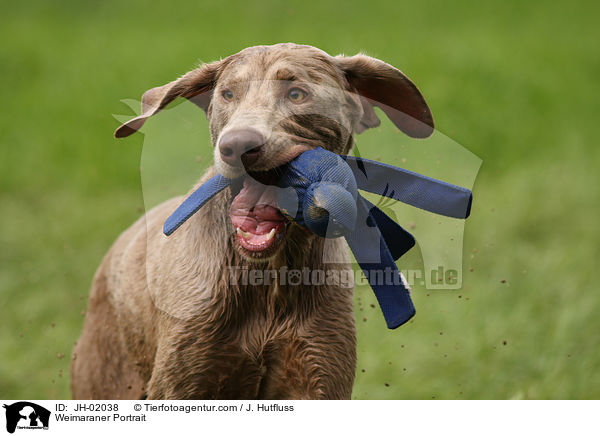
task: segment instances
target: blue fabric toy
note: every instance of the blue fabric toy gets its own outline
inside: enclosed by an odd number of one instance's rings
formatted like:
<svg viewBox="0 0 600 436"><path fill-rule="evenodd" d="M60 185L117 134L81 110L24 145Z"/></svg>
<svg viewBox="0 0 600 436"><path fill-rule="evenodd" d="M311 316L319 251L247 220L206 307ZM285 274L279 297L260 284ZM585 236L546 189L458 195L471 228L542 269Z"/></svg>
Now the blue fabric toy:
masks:
<svg viewBox="0 0 600 436"><path fill-rule="evenodd" d="M351 156L341 156L317 147L303 153L286 165L280 178L276 183L278 206L283 213L300 225L322 237L345 237L358 263L368 278L371 271L387 271L391 273L392 280L371 284L389 329L395 329L409 320L416 313L408 291L402 281L395 261L414 246L415 241L412 235L358 193L359 189L397 200L434 213L456 218L468 218L473 197L470 190L389 165ZM231 184L231 179L218 175L210 179L189 196L167 220L164 225L164 232L167 236L171 234L215 195Z"/></svg>

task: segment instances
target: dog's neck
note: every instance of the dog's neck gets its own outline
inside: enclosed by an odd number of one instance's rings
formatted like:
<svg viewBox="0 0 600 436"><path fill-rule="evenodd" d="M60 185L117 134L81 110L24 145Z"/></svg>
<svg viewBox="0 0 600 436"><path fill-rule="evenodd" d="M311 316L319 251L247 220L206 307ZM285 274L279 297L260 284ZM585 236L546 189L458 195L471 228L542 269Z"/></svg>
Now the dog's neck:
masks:
<svg viewBox="0 0 600 436"><path fill-rule="evenodd" d="M347 259L343 254L348 251L339 240L328 240L316 236L294 223L289 226L283 246L271 259L258 261L251 260L240 254L235 245L235 232L229 218L229 207L231 203L231 191L226 189L215 197L183 226L175 236L188 239L185 248L190 250L185 257L196 260L190 264L189 274L199 274L209 282L204 284L211 294L212 306L210 310L215 313L228 314L227 325L242 323L248 313L263 313L266 322L284 314L288 317L305 316L338 291L330 283L314 282L312 272L317 270L322 277L328 274L336 274L348 268ZM210 256L212 262L202 262L204 256ZM211 168L203 179L214 173ZM201 259L197 253L202 253Z"/></svg>

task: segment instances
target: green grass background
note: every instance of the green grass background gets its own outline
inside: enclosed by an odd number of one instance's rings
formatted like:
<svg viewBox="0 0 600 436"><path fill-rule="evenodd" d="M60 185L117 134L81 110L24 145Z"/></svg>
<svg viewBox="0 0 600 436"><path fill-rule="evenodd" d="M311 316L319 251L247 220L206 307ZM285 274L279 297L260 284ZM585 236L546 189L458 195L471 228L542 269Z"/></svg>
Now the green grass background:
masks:
<svg viewBox="0 0 600 436"><path fill-rule="evenodd" d="M484 2L428 0L400 2L328 1L197 2L88 1L4 2L0 22L0 151L0 398L68 398L69 355L81 328L92 274L114 239L143 212L144 200L139 170L143 138L140 133L120 142L111 138L117 122L111 115L132 113L120 100L139 97L144 90L171 80L203 61L218 59L252 45L290 41L315 45L333 54L365 52L397 66L415 80L427 98L440 131L482 159L483 163L474 188L474 208L465 228L462 291L431 291L417 285L413 293L418 312L414 321L396 331L387 331L367 287L356 289L359 356L354 399L419 399L598 398L600 394L600 290L596 281L599 255L599 138L597 127L600 66L597 1L520 1ZM381 134L393 138L369 148L377 134L368 132L359 143L363 156L397 159L420 147L427 151L427 142L407 142L384 120ZM419 266L419 248L402 261L401 268ZM420 170L428 161L424 154L421 159L407 159L405 167ZM397 148L397 142L408 145L406 151Z"/></svg>

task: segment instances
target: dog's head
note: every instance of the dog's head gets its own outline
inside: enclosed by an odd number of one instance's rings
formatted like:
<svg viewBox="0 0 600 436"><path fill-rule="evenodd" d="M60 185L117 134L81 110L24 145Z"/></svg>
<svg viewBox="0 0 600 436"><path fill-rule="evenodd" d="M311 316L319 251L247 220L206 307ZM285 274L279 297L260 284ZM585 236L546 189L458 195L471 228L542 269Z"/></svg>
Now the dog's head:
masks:
<svg viewBox="0 0 600 436"><path fill-rule="evenodd" d="M398 128L411 137L424 138L433 132L433 121L429 108L416 86L399 70L379 60L361 54L351 57L331 56L313 46L287 44L251 47L222 60L201 66L169 84L148 90L142 97L142 114L119 127L115 133L117 137L127 136L141 128L147 118L157 113L178 97L187 98L205 111L209 120L212 142L215 147L214 160L218 172L229 178L246 177L241 185L235 190L230 212L231 221L237 233L237 247L243 255L252 259L267 259L275 254L285 240L286 228L290 225L277 210L272 190L263 185L277 175L277 169L308 149L319 147L339 153L347 153L353 145L353 135L381 124L372 107L378 105Z"/></svg>

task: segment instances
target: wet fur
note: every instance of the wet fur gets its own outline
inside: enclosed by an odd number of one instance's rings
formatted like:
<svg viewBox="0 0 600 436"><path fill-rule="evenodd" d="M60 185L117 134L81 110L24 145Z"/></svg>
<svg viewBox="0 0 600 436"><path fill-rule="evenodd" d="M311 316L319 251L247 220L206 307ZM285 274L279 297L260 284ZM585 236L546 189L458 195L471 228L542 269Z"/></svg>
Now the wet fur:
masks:
<svg viewBox="0 0 600 436"><path fill-rule="evenodd" d="M162 233L163 223L184 197L174 198L154 208L121 235L105 257L94 278L83 331L73 353L71 371L72 396L77 399L350 399L356 366L356 338L353 310L353 289L340 283L316 286L240 286L232 283L230 266L249 269L314 269L351 271L347 246L342 239L321 239L292 223L280 250L268 260L252 259L238 247L228 213L233 194L226 188L168 238ZM319 146L344 154L353 146L353 133L380 124L369 103L358 94L344 92L360 87L370 61L374 76L392 75L394 80L409 80L388 71L383 62L359 55L355 72L344 58L334 58L313 47L281 44L273 46L252 47L218 62L202 66L171 83L148 91L142 99L144 113L117 129L116 136L126 136L139 129L145 120L179 96L188 98L207 112L213 145L226 130L250 125L262 131L267 138L261 158L250 170L261 171L283 164L300 151ZM282 85L300 81L323 86L313 88L314 98L303 112L282 104L278 97ZM220 160L217 146L214 166L209 169L199 184L218 172L231 177L237 171ZM235 106L219 100L219 93L225 85L234 89L241 97ZM423 99L416 91L415 106Z"/></svg>

